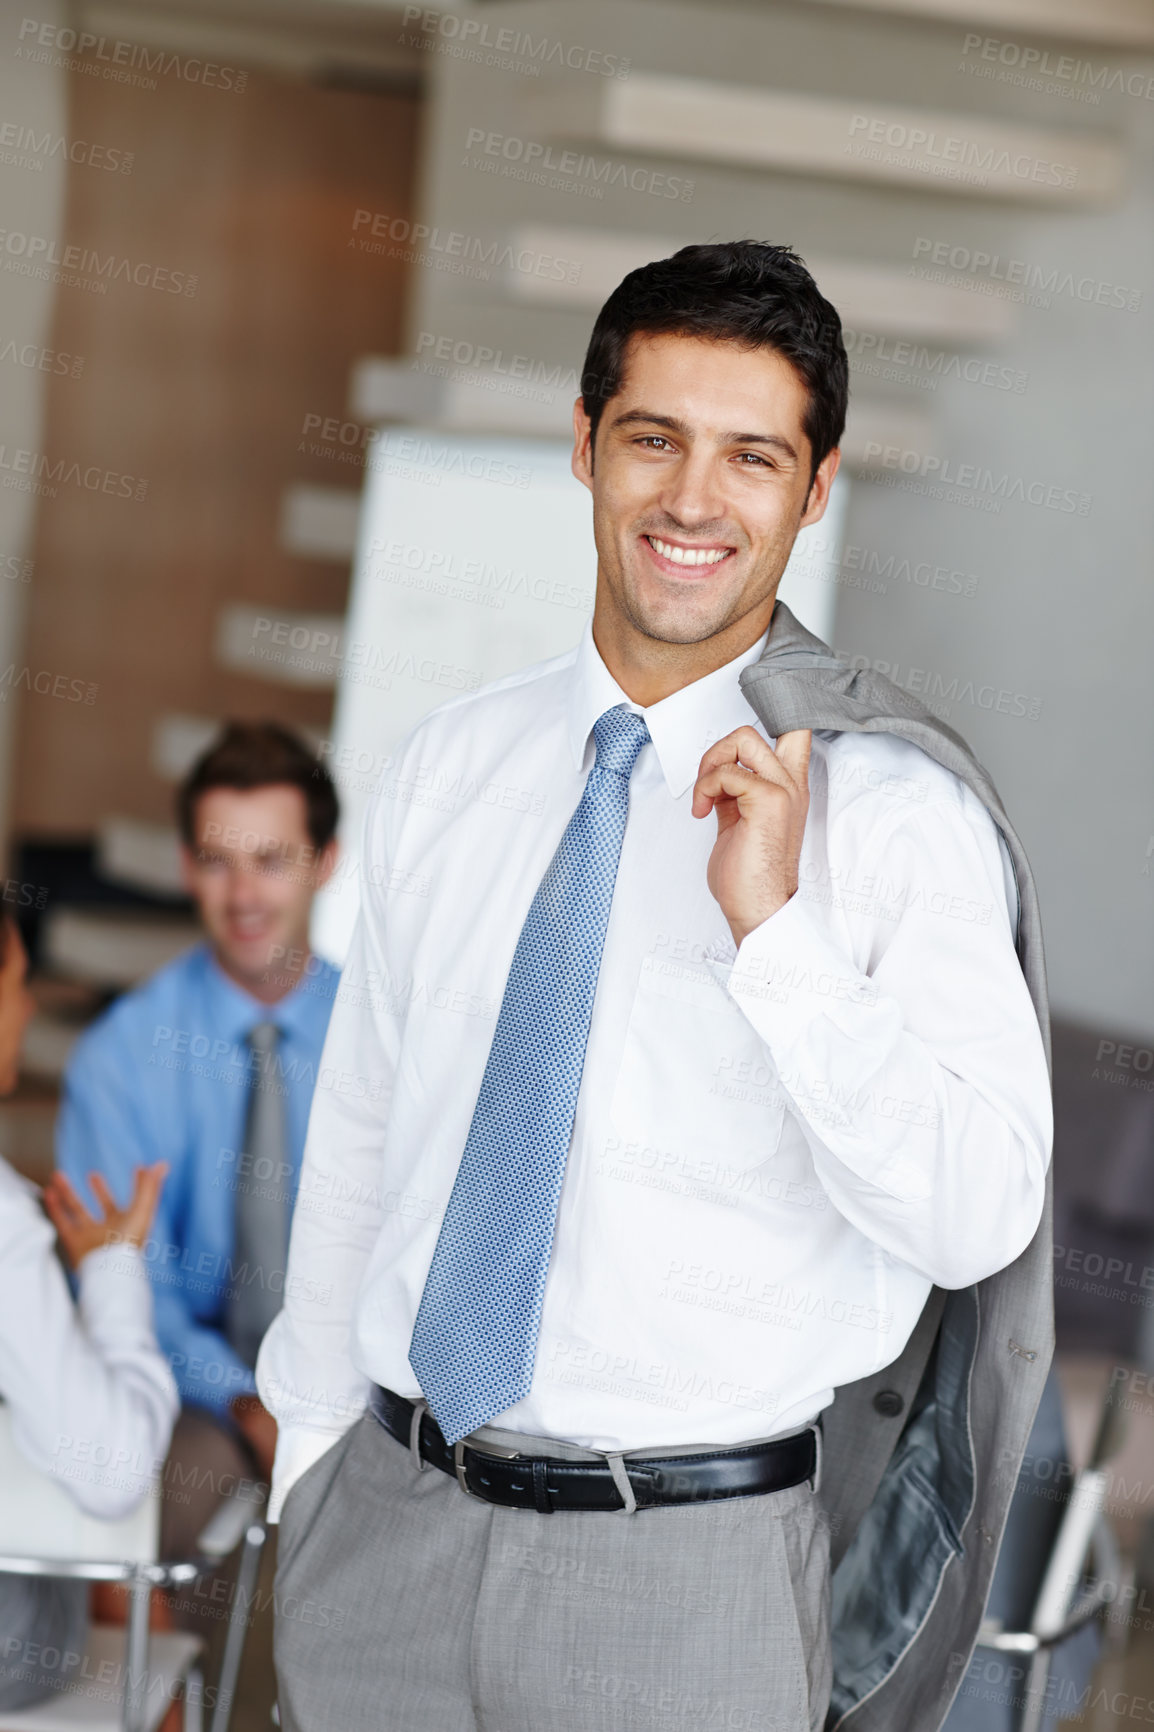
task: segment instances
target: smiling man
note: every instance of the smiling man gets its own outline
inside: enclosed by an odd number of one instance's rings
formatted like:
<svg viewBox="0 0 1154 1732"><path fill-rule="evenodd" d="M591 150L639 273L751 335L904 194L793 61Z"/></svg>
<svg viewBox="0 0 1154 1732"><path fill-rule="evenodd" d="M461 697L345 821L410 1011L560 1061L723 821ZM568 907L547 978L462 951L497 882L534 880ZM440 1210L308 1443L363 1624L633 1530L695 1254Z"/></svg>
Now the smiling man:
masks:
<svg viewBox="0 0 1154 1732"><path fill-rule="evenodd" d="M749 681L799 667L794 692L853 678L775 602L794 537L826 511L844 423L848 373L838 317L789 248L740 242L689 248L628 275L596 319L575 412L574 475L591 491L598 562L594 615L575 650L440 707L397 748L396 781L432 766L449 777L516 779L542 796L531 816L469 801L449 812L378 798L369 820L362 913L326 1049L334 1061L390 1078L379 1100L318 1096L304 1158L310 1187L351 1200L345 1215L297 1215L290 1254L291 1292L261 1351L257 1381L280 1426L274 1484L281 1608L308 1602L326 1615L278 1618L279 1707L286 1732L503 1732L821 1728L831 1700L830 1543L847 1539L823 1512L820 1430L836 1394L895 1366L869 1412L889 1426L918 1389L900 1367L935 1288L967 1293L1030 1245L1044 1207L1051 1121L1043 1037L1014 943L1013 879L997 828L964 779L896 733L761 723ZM937 1513L936 1465L968 1430L929 1383L897 1453L912 1477L876 1503L885 1545L915 1554L890 1580L865 1565L843 1704L873 1699L935 1601L968 1482L960 1466ZM936 1727L956 1679L943 1660L911 1715L872 1710L871 1727ZM866 1506L890 1454L864 1428L855 1443ZM433 886L421 905L375 888L418 865ZM950 1338L940 1358L956 1392L965 1358ZM332 1288L324 1313L294 1296L315 1281Z"/></svg>
<svg viewBox="0 0 1154 1732"><path fill-rule="evenodd" d="M164 1555L189 1555L214 1502L239 1478L268 1478L275 1448L275 1424L256 1394L253 1369L261 1337L282 1303L290 1216L298 1183L306 1125L337 979L335 970L308 951L308 924L313 899L335 868L337 800L329 774L293 734L273 723L234 723L202 755L177 793L184 878L205 929L205 940L118 1001L80 1038L68 1066L57 1136L58 1165L85 1195L92 1170L102 1174L118 1198L128 1197L134 1167L164 1160L170 1171L146 1258L154 1280L157 1335L175 1373L183 1405L173 1440L161 1517Z"/></svg>

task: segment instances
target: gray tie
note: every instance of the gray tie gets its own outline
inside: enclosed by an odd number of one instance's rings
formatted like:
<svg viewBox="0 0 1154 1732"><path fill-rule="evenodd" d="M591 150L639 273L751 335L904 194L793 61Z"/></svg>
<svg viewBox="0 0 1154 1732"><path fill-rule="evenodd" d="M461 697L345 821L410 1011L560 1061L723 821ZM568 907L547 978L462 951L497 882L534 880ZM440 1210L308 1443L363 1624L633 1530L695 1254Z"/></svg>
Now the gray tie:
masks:
<svg viewBox="0 0 1154 1732"><path fill-rule="evenodd" d="M233 1266L228 1302L226 1334L237 1353L252 1368L262 1339L282 1305L288 1242L287 1152L285 1094L275 1061L280 1032L276 1025L266 1021L253 1027L247 1039L255 1055L243 1149L246 1160L237 1178Z"/></svg>

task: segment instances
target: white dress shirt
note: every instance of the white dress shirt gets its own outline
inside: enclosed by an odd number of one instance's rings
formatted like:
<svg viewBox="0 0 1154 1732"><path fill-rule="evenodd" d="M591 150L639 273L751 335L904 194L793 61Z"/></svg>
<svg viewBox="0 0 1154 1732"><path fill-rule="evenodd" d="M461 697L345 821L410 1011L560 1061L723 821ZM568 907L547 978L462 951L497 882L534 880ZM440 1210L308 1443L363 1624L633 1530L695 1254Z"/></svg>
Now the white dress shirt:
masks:
<svg viewBox="0 0 1154 1732"><path fill-rule="evenodd" d="M39 1206L36 1189L0 1159L0 1396L9 1409L13 1440L31 1464L59 1480L86 1514L109 1521L126 1515L139 1503L162 1465L180 1403L171 1371L158 1349L152 1327L151 1287L141 1252L131 1245L112 1245L89 1253L80 1263L76 1306L54 1249L55 1232Z"/></svg>
<svg viewBox="0 0 1154 1732"><path fill-rule="evenodd" d="M759 726L737 683L765 639L729 664L642 711L652 739L638 755L549 1268L531 1394L493 1421L504 1428L608 1450L741 1441L786 1432L814 1418L841 1385L880 1369L900 1355L932 1285L964 1287L1013 1261L1040 1220L1053 1127L1041 1034L1012 943L1013 876L993 823L976 797L917 748L888 735L816 734L798 893L736 948L705 877L717 823L691 816L691 792L705 748L741 724ZM331 1021L308 1136L290 1254L287 1302L260 1352L257 1387L281 1425L272 1507L364 1409L370 1379L413 1399L421 1393L407 1357L414 1319L472 1117L514 948L532 898L580 796L594 755L593 722L624 698L586 628L578 649L444 705L415 727L391 760L367 821L362 911Z"/></svg>

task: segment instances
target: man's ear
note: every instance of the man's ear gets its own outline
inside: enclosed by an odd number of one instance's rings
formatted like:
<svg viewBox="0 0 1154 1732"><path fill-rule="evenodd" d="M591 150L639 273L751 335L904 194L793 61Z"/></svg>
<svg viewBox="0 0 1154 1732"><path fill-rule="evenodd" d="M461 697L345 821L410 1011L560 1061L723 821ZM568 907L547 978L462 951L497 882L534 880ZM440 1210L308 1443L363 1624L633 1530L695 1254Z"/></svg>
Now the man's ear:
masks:
<svg viewBox="0 0 1154 1732"><path fill-rule="evenodd" d="M840 466L840 448L834 448L822 461L814 476L798 528L809 526L821 520L827 508L832 484Z"/></svg>
<svg viewBox="0 0 1154 1732"><path fill-rule="evenodd" d="M592 425L582 397L575 399L573 414L574 444L571 462L572 474L592 491L593 463L593 448Z"/></svg>

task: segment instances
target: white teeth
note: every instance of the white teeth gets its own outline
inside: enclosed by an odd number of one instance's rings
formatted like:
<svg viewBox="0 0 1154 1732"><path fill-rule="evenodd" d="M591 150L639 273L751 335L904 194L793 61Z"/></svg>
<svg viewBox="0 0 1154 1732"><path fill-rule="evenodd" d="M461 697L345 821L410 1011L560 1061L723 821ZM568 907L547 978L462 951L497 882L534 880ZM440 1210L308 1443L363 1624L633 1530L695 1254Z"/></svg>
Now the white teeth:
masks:
<svg viewBox="0 0 1154 1732"><path fill-rule="evenodd" d="M726 548L717 549L687 548L667 543L652 535L647 537L654 549L663 557L674 563L687 566L702 566L715 564L726 557L730 550Z"/></svg>

